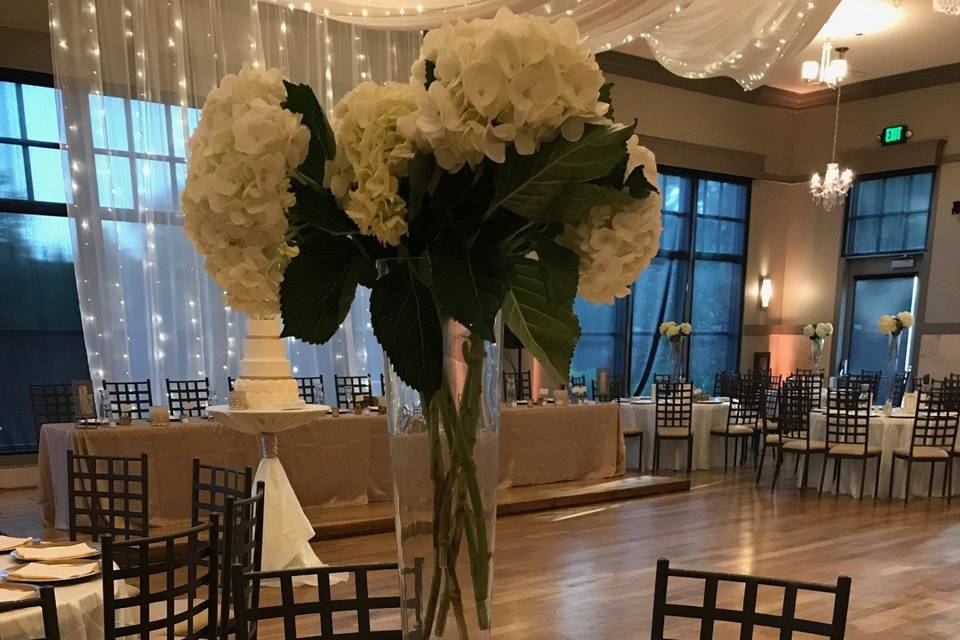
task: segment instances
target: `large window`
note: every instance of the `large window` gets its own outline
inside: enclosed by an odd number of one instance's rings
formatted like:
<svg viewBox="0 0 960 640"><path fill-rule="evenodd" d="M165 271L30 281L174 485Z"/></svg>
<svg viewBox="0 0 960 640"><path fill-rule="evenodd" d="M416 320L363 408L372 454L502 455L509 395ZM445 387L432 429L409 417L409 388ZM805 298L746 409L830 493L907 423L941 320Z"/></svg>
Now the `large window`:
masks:
<svg viewBox="0 0 960 640"><path fill-rule="evenodd" d="M36 451L37 437L33 423L29 387L33 383L67 383L73 379L89 377L76 291L70 221L66 215L67 190L65 186L66 152L60 149L64 133L57 96L48 76L0 72L0 274L0 364L0 454Z"/></svg>
<svg viewBox="0 0 960 640"><path fill-rule="evenodd" d="M687 360L689 378L699 387L710 390L716 372L738 367L749 200L749 182L738 178L667 169L662 171L659 185L663 198L663 231L658 255L636 281L629 299L610 306L598 307L578 299L575 309L580 320L583 336L574 355L573 372L591 379L597 367L606 367L629 380L629 391L648 390L654 374L670 372L670 346L658 333L659 324L665 320L690 321L694 328Z"/></svg>
<svg viewBox="0 0 960 640"><path fill-rule="evenodd" d="M927 232L931 206L934 174L932 169L922 169L905 173L868 176L857 180L848 203L844 250L845 256L863 256L922 251L926 250Z"/></svg>

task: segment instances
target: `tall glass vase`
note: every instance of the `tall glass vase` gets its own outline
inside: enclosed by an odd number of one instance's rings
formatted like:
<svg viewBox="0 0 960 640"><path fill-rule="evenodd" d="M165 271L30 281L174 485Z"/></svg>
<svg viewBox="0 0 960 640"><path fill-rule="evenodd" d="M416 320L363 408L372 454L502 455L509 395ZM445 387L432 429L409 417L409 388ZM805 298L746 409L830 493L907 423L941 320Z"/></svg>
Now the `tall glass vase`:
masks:
<svg viewBox="0 0 960 640"><path fill-rule="evenodd" d="M496 343L488 342L453 320L443 319L444 361L442 387L429 402L397 376L386 358L388 425L394 485L395 524L400 570L403 636L407 640L456 639L490 639L500 413L500 390L502 325L499 315L495 324Z"/></svg>
<svg viewBox="0 0 960 640"><path fill-rule="evenodd" d="M886 370L886 378L884 386L885 400L883 407L884 414L892 415L892 401L894 389L895 379L897 375L899 352L899 347L900 333L896 334L891 334L889 339L888 356Z"/></svg>
<svg viewBox="0 0 960 640"><path fill-rule="evenodd" d="M824 344L823 339L811 339L811 349L812 371L823 371L822 362L823 348Z"/></svg>
<svg viewBox="0 0 960 640"><path fill-rule="evenodd" d="M683 347L682 338L678 338L670 341L671 349L671 378L675 380L681 380L683 376Z"/></svg>

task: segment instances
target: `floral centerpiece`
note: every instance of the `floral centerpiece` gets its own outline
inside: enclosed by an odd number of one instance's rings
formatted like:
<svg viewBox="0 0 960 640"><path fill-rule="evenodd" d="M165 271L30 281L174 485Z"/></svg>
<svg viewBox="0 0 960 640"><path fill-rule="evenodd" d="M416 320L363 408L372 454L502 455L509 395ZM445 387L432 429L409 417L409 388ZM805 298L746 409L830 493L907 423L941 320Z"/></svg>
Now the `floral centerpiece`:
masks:
<svg viewBox="0 0 960 640"><path fill-rule="evenodd" d="M359 84L336 105L329 122L310 87L282 80L279 72L248 69L226 77L209 98L190 147L192 155L183 202L187 231L233 308L254 315L282 314L284 335L319 344L330 339L344 320L359 286L370 288L371 323L387 359L388 412L406 637L489 637L496 485L501 326L505 323L556 380L566 380L580 330L572 305L577 294L599 305L623 296L657 252L661 226L655 157L638 142L633 126L614 123L609 88L572 20L519 16L503 9L493 19L447 24L426 34L408 84Z"/></svg>
<svg viewBox="0 0 960 640"><path fill-rule="evenodd" d="M888 413L892 411L893 386L898 373L899 341L901 333L914 325L914 315L908 311L902 311L892 315L882 315L878 321L878 328L881 333L888 336L889 340L887 369L888 375L885 387L886 400L884 406L884 411Z"/></svg>
<svg viewBox="0 0 960 640"><path fill-rule="evenodd" d="M692 332L692 325L687 322L678 323L673 320L662 322L659 326L659 334L668 338L671 346L671 376L677 380L682 377L683 357L682 351L683 347L683 340L688 337Z"/></svg>
<svg viewBox="0 0 960 640"><path fill-rule="evenodd" d="M831 322L819 322L818 323L805 325L802 330L803 335L811 341L812 366L813 370L817 371L823 368L821 363L824 345L826 338L832 336L834 332L834 328Z"/></svg>

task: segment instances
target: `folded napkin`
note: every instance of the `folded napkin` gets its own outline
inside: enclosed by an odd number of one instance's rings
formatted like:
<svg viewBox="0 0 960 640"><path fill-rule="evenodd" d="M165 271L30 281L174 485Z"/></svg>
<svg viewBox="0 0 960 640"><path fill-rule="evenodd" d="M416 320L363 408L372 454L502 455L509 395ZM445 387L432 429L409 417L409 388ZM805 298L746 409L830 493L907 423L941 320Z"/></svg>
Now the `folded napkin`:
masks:
<svg viewBox="0 0 960 640"><path fill-rule="evenodd" d="M15 588L11 585L6 585L0 584L0 603L16 602L34 597L37 593L31 588Z"/></svg>
<svg viewBox="0 0 960 640"><path fill-rule="evenodd" d="M0 551L9 551L32 542L32 538L28 537L21 538L8 536L0 534Z"/></svg>
<svg viewBox="0 0 960 640"><path fill-rule="evenodd" d="M84 542L75 544L60 546L52 546L48 547L38 546L30 546L18 547L16 550L17 558L21 560L30 561L40 561L63 560L87 557L98 553L96 549Z"/></svg>
<svg viewBox="0 0 960 640"><path fill-rule="evenodd" d="M99 563L95 561L86 563L68 564L58 564L50 565L37 562L32 562L7 572L8 577L23 581L46 580L67 580L95 574L99 569Z"/></svg>

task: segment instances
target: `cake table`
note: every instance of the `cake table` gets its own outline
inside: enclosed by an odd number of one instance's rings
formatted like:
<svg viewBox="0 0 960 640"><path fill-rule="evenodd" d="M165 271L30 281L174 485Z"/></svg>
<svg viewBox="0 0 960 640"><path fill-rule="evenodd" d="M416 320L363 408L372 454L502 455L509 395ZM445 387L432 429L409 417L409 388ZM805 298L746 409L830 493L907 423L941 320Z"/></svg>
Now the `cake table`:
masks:
<svg viewBox="0 0 960 640"><path fill-rule="evenodd" d="M235 410L226 405L210 406L208 410L213 418L228 428L260 437L262 457L255 476L255 482L264 481L265 490L262 570L267 571L324 566L308 544L314 534L314 530L302 509L278 457L277 433L303 425L325 414L329 408L322 405L308 405L286 410L261 410L255 409ZM331 576L331 583L343 581L346 577L338 574Z"/></svg>

